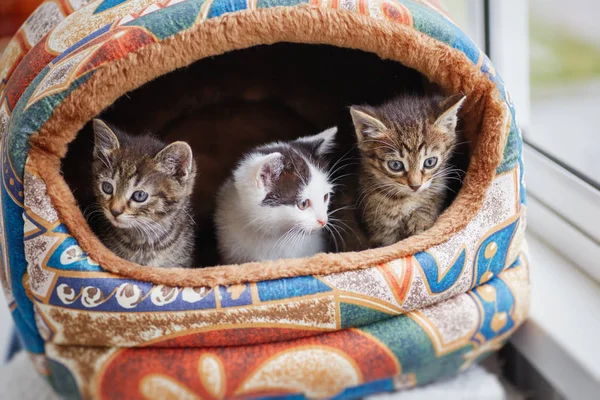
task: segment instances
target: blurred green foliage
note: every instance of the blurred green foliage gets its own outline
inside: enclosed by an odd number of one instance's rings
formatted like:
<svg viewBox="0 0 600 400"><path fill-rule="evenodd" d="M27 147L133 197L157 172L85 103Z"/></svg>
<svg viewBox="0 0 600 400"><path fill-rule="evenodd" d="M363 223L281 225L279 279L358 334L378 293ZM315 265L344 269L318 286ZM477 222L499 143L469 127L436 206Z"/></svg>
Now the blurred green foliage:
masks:
<svg viewBox="0 0 600 400"><path fill-rule="evenodd" d="M558 85L578 81L600 78L600 46L580 38L567 29L535 18L533 15L530 24L530 44L531 82L533 88Z"/></svg>

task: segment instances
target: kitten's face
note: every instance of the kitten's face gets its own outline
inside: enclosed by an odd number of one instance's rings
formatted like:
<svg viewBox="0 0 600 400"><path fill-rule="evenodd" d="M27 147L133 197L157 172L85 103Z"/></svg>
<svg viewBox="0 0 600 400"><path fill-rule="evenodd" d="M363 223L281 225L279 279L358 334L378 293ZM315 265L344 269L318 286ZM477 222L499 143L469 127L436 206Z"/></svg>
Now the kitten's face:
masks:
<svg viewBox="0 0 600 400"><path fill-rule="evenodd" d="M121 141L109 127L99 120L94 120L95 140L93 172L94 178L94 191L97 202L107 220L116 227L124 229L136 229L144 232L155 229L177 210L181 201L190 195L193 182L193 163L191 150L188 145L182 142L176 142L166 147L153 138L148 137L130 138L120 134Z"/></svg>
<svg viewBox="0 0 600 400"><path fill-rule="evenodd" d="M235 184L241 196L247 199L249 211L254 219L253 224L258 225L263 229L282 234L292 231L310 233L323 229L328 223L328 210L333 188L326 170L323 156L331 146L337 129L332 129L315 136L299 139L291 143L275 144L260 149L243 162L244 167L238 169L235 178Z"/></svg>
<svg viewBox="0 0 600 400"><path fill-rule="evenodd" d="M445 167L450 156L456 139L457 112L465 98L461 96L427 102L422 101L417 104L410 104L408 99L387 104L379 108L369 107L352 107L351 113L355 125L359 148L362 155L363 165L380 184L391 193L410 195L424 192L432 187L437 178L446 174ZM442 189L434 184L433 189Z"/></svg>

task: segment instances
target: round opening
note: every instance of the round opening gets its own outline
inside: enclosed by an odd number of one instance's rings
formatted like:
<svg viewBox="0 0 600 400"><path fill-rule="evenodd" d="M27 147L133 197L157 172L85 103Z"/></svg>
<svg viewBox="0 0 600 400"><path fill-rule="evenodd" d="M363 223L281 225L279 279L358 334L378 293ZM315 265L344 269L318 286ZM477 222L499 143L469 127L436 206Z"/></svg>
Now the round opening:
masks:
<svg viewBox="0 0 600 400"><path fill-rule="evenodd" d="M332 126L338 126L335 151L329 156L331 166L335 163L341 168L333 179L342 175L356 172L357 157L352 151L356 141L349 110L350 105L376 105L406 93L419 93L431 85L420 73L391 60L383 60L371 53L322 45L280 43L268 46L257 46L198 61L190 66L163 76L121 97L98 117L110 125L131 135L138 135L150 132L167 142L184 141L191 146L197 166L197 172L192 200L193 218L184 222L195 225L195 267L217 265L222 263L217 254L214 217L217 190L231 174L242 157L257 146L276 141L287 141L316 134ZM92 123L90 122L78 133L61 165L64 176L92 230L100 236L107 222L99 214L91 183L96 181L91 169L94 138ZM455 151L454 168L463 171L467 169L468 155L467 141L461 139L462 146ZM461 180L451 180L446 201L450 203L460 188ZM348 187L338 186L329 211L342 207L338 202ZM334 237L341 242L347 234L340 233ZM337 250L335 241L329 251Z"/></svg>
<svg viewBox="0 0 600 400"><path fill-rule="evenodd" d="M335 11L305 8L289 9L284 8L232 14L205 22L160 44L146 46L128 57L116 61L98 71L59 106L51 119L32 140L31 162L52 190L49 194L61 218L84 250L106 270L134 278L174 286L209 286L313 274L323 274L370 267L421 251L447 240L474 216L501 160L507 111L493 83L462 53L400 24ZM340 125L340 149L351 147L353 135L347 107L354 104L378 104L398 94L415 90L425 80L438 86L446 94L462 93L468 96L461 112L461 127L471 156L463 187L455 200L431 229L391 246L354 253L321 254L308 258L197 269L162 269L134 264L115 256L101 243L87 224L82 211L91 201L88 189L92 139L89 121L97 116L132 134L152 132L168 141L186 140L193 149L198 166L199 180L195 188L193 201L197 228L197 266L217 265L212 219L215 192L244 152L257 144L315 134L329 126ZM309 29L301 30L275 23L289 18ZM210 34L213 29L225 27L226 37Z"/></svg>

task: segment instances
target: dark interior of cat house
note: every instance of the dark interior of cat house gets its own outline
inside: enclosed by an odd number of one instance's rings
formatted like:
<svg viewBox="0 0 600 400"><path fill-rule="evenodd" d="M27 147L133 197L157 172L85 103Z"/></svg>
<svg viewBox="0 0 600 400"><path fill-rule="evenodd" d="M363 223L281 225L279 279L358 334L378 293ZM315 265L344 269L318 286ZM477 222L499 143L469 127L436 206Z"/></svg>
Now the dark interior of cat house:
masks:
<svg viewBox="0 0 600 400"><path fill-rule="evenodd" d="M196 227L196 267L219 265L213 220L216 192L244 153L258 145L277 140L288 140L317 133L332 126L338 126L337 147L333 160L343 157L349 169L358 162L353 153L355 137L348 106L360 104L377 105L399 94L436 89L417 72L394 61L384 60L371 53L328 46L281 43L275 45L255 47L201 60L188 67L163 76L123 96L99 116L108 123L132 135L152 133L167 142L186 141L192 148L197 166L197 173L192 205ZM92 127L89 122L69 146L69 152L63 160L63 174L84 213L95 203L91 183L91 167L94 138ZM456 169L466 171L470 145L462 138L463 145L457 148L452 164ZM448 205L460 188L460 179L451 181ZM94 231L98 229L93 218L87 218ZM343 168L336 173L345 173Z"/></svg>

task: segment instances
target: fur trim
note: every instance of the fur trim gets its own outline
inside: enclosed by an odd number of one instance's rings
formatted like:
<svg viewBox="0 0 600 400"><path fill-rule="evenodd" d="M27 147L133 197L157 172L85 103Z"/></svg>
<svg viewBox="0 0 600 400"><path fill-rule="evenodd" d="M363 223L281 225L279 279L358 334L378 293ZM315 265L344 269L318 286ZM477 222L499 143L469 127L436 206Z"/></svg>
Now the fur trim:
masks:
<svg viewBox="0 0 600 400"><path fill-rule="evenodd" d="M507 132L506 125L508 110L493 83L464 54L409 27L388 21L381 21L349 12L299 6L257 10L229 14L197 24L192 28L159 43L149 45L120 59L103 66L87 81L69 95L37 134L31 137L30 163L47 185L49 194L60 217L84 250L107 271L134 279L172 286L214 286L306 275L322 275L351 270L364 269L419 252L441 243L466 226L480 208L500 162ZM387 59L392 59L417 70L450 93L462 93L468 96L460 112L465 121L466 136L476 144L463 187L456 199L430 230L390 246L354 253L320 254L310 258L193 269L163 269L138 265L121 259L108 250L91 231L60 171L60 159L66 155L68 145L86 123L124 94L163 74L188 65L200 59L262 44L272 44L279 42L325 44L368 51Z"/></svg>

